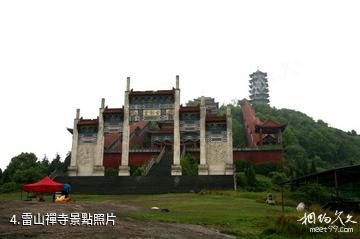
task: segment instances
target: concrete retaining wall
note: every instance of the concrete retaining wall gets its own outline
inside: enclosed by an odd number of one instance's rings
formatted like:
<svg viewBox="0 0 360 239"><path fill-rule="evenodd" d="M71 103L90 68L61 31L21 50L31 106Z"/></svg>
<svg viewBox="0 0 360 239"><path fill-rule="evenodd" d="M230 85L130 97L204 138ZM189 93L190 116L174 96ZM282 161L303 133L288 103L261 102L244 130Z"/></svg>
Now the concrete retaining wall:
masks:
<svg viewBox="0 0 360 239"><path fill-rule="evenodd" d="M55 178L55 181L63 183L70 183L72 187L71 193L102 194L157 194L164 193L197 192L203 190L216 190L233 189L233 176L215 175L213 176L130 176L126 177L114 176L59 176Z"/></svg>

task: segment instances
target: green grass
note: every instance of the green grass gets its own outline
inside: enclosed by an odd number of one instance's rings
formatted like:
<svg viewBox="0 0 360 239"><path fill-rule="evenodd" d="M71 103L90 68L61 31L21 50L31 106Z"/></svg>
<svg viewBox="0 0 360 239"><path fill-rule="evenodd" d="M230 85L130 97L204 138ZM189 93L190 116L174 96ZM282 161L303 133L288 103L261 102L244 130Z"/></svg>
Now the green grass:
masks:
<svg viewBox="0 0 360 239"><path fill-rule="evenodd" d="M179 195L175 194L164 195L160 198L156 197L157 200L149 201L147 200L141 201L141 205L149 209L154 206L170 209L169 213L159 211L131 212L123 216L144 220L152 220L166 222L171 222L197 224L208 226L224 232L247 238L257 238L260 233L267 227L273 226L274 218L281 215L282 211L280 206L271 206L265 204L263 199L266 194L262 193L234 192L229 192L211 192L203 194L183 194ZM289 212L291 208L284 208Z"/></svg>
<svg viewBox="0 0 360 239"><path fill-rule="evenodd" d="M0 201L16 201L21 200L21 192L19 191L20 192L4 193L0 193ZM26 197L26 193L25 194L24 191L22 195L24 200Z"/></svg>
<svg viewBox="0 0 360 239"><path fill-rule="evenodd" d="M317 238L329 239L330 238L345 238L349 235L319 234L301 233L304 228L296 220L303 216L303 213L299 213L295 211L295 207L296 203L287 197L285 211L284 215L279 203L275 206L265 205L266 192L205 191L200 193L165 194L151 195L97 195L75 194L71 195L73 200L78 201L93 201L116 200L143 208L144 210L129 212L125 214L119 215L119 219L134 218L132 219L177 223L197 224L220 230L222 232L232 234L238 236L239 238L252 239L258 238L273 239L300 238L304 239ZM0 194L0 201L9 200L20 200L20 193L10 193L6 194ZM169 209L170 212L166 212L150 210L153 206ZM279 193L273 193L277 203L281 198ZM354 230L359 231L358 225ZM352 236L358 235L356 231ZM303 234L306 236L299 236Z"/></svg>

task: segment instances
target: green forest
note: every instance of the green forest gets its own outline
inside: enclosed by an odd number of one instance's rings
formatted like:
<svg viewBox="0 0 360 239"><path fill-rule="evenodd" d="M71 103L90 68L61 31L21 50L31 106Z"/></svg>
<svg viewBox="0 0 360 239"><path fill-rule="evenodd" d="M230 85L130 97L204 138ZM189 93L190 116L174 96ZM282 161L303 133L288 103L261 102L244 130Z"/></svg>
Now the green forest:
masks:
<svg viewBox="0 0 360 239"><path fill-rule="evenodd" d="M278 109L262 104L255 105L254 108L258 117L262 120L270 117L280 122L287 122L288 126L284 133L284 137L283 145L285 153L285 162L289 165L299 166L303 170L303 174L309 173L311 166L315 164L317 169L321 170L360 163L360 138L354 130L347 132L334 128L328 126L328 124L321 120L315 121L312 118L301 112L287 109ZM302 164L301 162L307 163Z"/></svg>

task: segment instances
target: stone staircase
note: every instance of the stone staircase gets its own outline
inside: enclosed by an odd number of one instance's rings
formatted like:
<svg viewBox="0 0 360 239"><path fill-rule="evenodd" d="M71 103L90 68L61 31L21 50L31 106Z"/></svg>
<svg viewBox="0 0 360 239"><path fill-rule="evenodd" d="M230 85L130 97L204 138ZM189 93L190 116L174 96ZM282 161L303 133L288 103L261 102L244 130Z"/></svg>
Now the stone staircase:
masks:
<svg viewBox="0 0 360 239"><path fill-rule="evenodd" d="M167 148L166 148L163 156L160 161L154 164L153 165L149 171L147 175L148 176L170 176L171 174L171 167L173 159L173 154L171 149Z"/></svg>

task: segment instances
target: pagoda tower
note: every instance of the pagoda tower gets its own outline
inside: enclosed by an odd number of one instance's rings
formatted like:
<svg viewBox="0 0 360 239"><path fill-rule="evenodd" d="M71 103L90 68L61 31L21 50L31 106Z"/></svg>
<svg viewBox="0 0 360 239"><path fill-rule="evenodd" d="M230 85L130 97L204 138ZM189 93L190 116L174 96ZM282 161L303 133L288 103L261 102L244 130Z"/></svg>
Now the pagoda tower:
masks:
<svg viewBox="0 0 360 239"><path fill-rule="evenodd" d="M249 86L250 88L249 92L250 94L250 98L252 103L257 102L265 103L269 103L269 93L268 86L267 73L263 72L258 69L257 70L257 71L249 75L251 79L249 80L250 84Z"/></svg>

